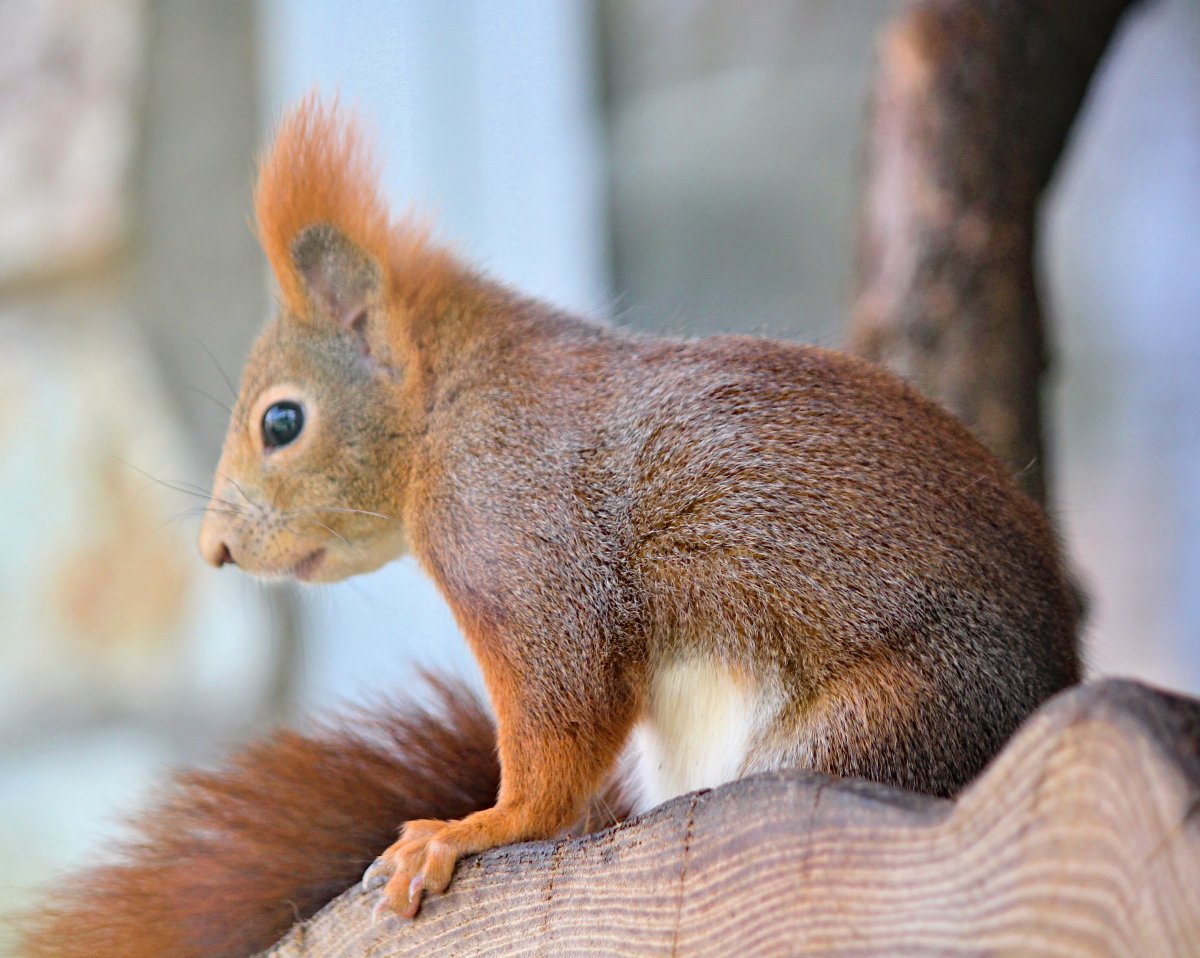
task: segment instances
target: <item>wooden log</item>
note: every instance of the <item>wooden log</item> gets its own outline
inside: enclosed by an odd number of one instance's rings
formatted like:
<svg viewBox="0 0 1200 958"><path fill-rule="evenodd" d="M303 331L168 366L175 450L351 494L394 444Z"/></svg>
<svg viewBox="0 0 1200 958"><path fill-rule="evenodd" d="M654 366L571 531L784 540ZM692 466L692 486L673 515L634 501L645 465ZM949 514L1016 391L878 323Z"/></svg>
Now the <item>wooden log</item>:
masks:
<svg viewBox="0 0 1200 958"><path fill-rule="evenodd" d="M1200 955L1200 703L1126 681L1107 681L1064 692L1035 715L987 770L954 802L798 771L758 776L676 799L635 820L583 839L513 845L462 861L448 893L428 900L416 922L370 922L374 898L353 888L308 922L297 926L269 955L273 958L329 958L415 956L742 956L911 954L1145 956Z"/></svg>
<svg viewBox="0 0 1200 958"><path fill-rule="evenodd" d="M892 368L948 407L1018 474L1028 493L1045 501L1040 383L1047 362L1034 263L1039 202L1054 170L1092 76L1123 13L1135 0L918 0L888 27L881 41L868 148L868 176L860 233L858 292L847 343L851 350Z"/></svg>

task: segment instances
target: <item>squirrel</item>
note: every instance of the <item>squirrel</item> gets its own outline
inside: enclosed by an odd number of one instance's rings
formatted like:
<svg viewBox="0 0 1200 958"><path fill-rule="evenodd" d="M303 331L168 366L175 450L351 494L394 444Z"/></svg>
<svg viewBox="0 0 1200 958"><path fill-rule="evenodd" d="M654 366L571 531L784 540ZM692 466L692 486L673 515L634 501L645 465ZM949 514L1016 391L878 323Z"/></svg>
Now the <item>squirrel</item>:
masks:
<svg viewBox="0 0 1200 958"><path fill-rule="evenodd" d="M32 956L252 954L349 885L373 858L363 886L380 890L380 906L412 919L424 896L445 891L460 857L509 843L562 835L596 794L617 780L629 812L752 773L794 766L950 797L971 780L1040 702L1079 679L1078 601L1046 515L960 422L899 378L862 360L821 348L735 335L688 341L646 336L590 322L515 292L472 269L412 222L393 220L378 190L375 162L354 119L312 94L285 116L260 164L254 202L259 238L278 285L278 310L251 350L198 542L205 560L266 578L332 583L411 553L441 590L480 666L496 724L465 691L440 683L441 712L407 712L308 737L286 732L237 756L226 771L184 774L123 862L84 878L50 908ZM75 951L61 942L92 922L104 929Z"/></svg>

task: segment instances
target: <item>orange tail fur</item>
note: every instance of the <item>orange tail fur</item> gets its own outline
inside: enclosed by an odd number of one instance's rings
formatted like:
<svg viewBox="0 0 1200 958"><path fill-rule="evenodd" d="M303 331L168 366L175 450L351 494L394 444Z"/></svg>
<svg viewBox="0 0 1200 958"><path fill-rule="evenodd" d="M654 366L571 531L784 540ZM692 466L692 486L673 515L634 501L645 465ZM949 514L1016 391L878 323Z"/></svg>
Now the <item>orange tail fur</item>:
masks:
<svg viewBox="0 0 1200 958"><path fill-rule="evenodd" d="M43 908L22 920L27 958L233 958L269 948L296 920L310 916L360 878L366 866L395 839L398 826L413 818L459 818L494 803L499 781L493 724L478 697L462 684L430 678L436 706L426 709L410 703L324 726L309 736L286 730L244 749L219 770L182 773L173 781L159 805L146 814L113 863L78 873L48 895Z"/></svg>

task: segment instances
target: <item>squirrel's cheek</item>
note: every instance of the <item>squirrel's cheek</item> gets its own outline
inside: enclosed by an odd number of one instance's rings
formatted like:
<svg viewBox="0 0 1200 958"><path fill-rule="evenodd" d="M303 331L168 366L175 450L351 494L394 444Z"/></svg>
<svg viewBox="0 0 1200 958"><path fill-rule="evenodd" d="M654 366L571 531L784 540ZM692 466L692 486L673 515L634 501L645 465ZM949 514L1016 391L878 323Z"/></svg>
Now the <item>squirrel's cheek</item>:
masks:
<svg viewBox="0 0 1200 958"><path fill-rule="evenodd" d="M376 512L378 526L362 536L330 536L326 544L328 554L317 575L310 581L331 582L374 571L386 564L408 554L410 550L407 536L399 522Z"/></svg>

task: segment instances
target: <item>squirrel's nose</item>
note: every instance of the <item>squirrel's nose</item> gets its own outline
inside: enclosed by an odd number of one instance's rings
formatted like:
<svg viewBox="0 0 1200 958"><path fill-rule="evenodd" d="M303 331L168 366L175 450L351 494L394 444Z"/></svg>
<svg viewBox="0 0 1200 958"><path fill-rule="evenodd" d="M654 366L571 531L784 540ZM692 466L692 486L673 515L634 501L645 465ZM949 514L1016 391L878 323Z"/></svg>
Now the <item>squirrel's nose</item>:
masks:
<svg viewBox="0 0 1200 958"><path fill-rule="evenodd" d="M215 568L219 568L226 564L237 565L228 546L216 525L211 514L205 516L201 526L198 543L198 548L204 560Z"/></svg>
<svg viewBox="0 0 1200 958"><path fill-rule="evenodd" d="M201 544L201 552L204 559L215 568L219 568L226 564L236 565L227 544L217 539L212 545Z"/></svg>

